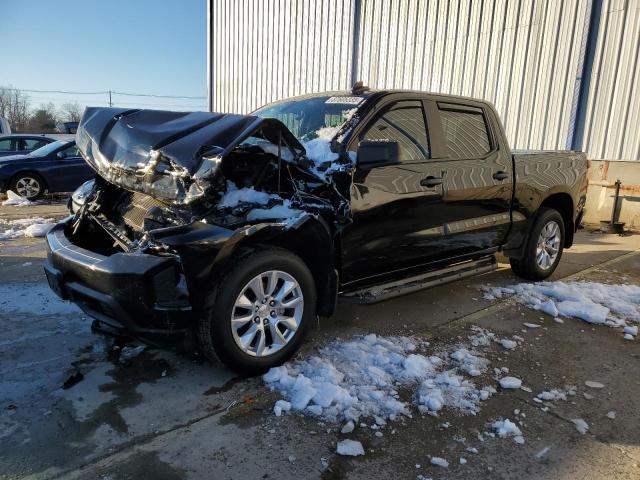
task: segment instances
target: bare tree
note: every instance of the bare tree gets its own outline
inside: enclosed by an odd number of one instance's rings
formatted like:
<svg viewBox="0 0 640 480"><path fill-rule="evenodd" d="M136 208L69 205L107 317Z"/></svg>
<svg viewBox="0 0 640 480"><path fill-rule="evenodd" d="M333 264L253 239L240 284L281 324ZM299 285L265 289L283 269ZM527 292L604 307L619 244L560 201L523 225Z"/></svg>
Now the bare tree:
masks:
<svg viewBox="0 0 640 480"><path fill-rule="evenodd" d="M63 104L60 109L61 115L60 120L67 122L79 122L83 113L83 109L78 102L69 102Z"/></svg>
<svg viewBox="0 0 640 480"><path fill-rule="evenodd" d="M29 99L24 93L17 89L10 87L0 87L0 116L7 118L13 131L20 132L25 130L29 122Z"/></svg>

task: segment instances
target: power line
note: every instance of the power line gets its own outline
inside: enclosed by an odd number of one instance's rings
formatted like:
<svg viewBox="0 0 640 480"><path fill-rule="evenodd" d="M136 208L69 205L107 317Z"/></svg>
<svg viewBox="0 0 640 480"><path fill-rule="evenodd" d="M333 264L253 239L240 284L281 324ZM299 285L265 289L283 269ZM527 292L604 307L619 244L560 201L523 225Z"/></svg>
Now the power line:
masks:
<svg viewBox="0 0 640 480"><path fill-rule="evenodd" d="M24 92L35 93L52 93L63 94L86 95L103 95L108 93L108 91L88 92L69 91L55 90L46 90L24 89L12 88L9 90L15 90Z"/></svg>
<svg viewBox="0 0 640 480"><path fill-rule="evenodd" d="M175 96L167 95L145 94L127 93L123 92L113 91L112 93L114 94L128 96L150 97L157 98L161 98L184 99L189 99L200 100L208 98L204 96Z"/></svg>
<svg viewBox="0 0 640 480"><path fill-rule="evenodd" d="M208 97L202 96L187 96L171 95L149 94L136 93L113 91L113 90L89 92L55 90L18 89L16 88L11 88L11 90L16 90L31 93L50 93L61 94L84 95L101 95L112 94L125 96L144 97L160 98L183 99L203 100Z"/></svg>

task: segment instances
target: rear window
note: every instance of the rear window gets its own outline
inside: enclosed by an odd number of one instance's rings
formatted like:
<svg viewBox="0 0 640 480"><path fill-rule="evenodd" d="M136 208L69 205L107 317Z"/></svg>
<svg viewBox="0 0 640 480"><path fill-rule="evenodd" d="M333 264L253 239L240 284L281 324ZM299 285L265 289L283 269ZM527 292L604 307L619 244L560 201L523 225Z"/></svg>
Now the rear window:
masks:
<svg viewBox="0 0 640 480"><path fill-rule="evenodd" d="M448 155L452 159L469 159L481 157L490 152L491 148L491 144L484 115L482 110L473 108L463 107L459 110L454 108L447 108L440 107L440 117Z"/></svg>

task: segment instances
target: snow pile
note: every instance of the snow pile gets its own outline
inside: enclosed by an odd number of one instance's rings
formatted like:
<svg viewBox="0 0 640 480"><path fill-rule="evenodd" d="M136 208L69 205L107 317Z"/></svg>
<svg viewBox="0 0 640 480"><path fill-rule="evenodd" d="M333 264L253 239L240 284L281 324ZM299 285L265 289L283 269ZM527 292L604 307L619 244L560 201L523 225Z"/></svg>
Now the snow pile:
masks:
<svg viewBox="0 0 640 480"><path fill-rule="evenodd" d="M548 391L544 391L540 393L536 396L536 399L542 401L557 401L561 400L566 401L568 396L574 396L576 393L577 387L573 386L568 386L563 389L553 389Z"/></svg>
<svg viewBox="0 0 640 480"><path fill-rule="evenodd" d="M337 454L345 456L359 456L365 454L362 444L358 441L347 439L340 441L337 445Z"/></svg>
<svg viewBox="0 0 640 480"><path fill-rule="evenodd" d="M435 466L443 467L444 468L448 468L450 463L446 460L440 457L432 457L430 461L431 464Z"/></svg>
<svg viewBox="0 0 640 480"><path fill-rule="evenodd" d="M2 206L27 206L32 205L35 203L25 198L8 189L7 194L8 199L2 202Z"/></svg>
<svg viewBox="0 0 640 480"><path fill-rule="evenodd" d="M500 378L499 383L502 389L519 389L522 385L522 380L512 376L507 376L507 377Z"/></svg>
<svg viewBox="0 0 640 480"><path fill-rule="evenodd" d="M513 437L514 441L520 444L524 443L524 438L522 432L515 423L511 422L508 418L504 420L497 420L492 423L492 428L498 437L502 438Z"/></svg>
<svg viewBox="0 0 640 480"><path fill-rule="evenodd" d="M307 156L314 164L311 169L315 175L326 181L328 174L341 170L343 166L335 162L340 156L331 150L331 141L337 134L345 123L351 121L353 116L358 108L354 108L344 113L344 122L340 125L332 127L324 127L316 131L316 138L303 143Z"/></svg>
<svg viewBox="0 0 640 480"><path fill-rule="evenodd" d="M262 377L269 388L280 392L291 405L292 410L308 415L320 416L329 421L355 422L362 417L375 418L377 424L382 425L400 415L411 416L408 403L401 399L398 390L402 388L413 392L413 401L422 413L435 414L444 407L453 408L463 413L474 414L479 411L479 403L495 393L494 387L479 388L463 375L474 377L486 371L489 363L483 356L464 347L429 356L418 352L418 348L426 349L429 345L406 337L381 337L372 334L343 341L335 341L320 350L316 355L273 368Z"/></svg>
<svg viewBox="0 0 640 480"><path fill-rule="evenodd" d="M282 204L274 206L268 209L254 209L249 212L247 216L247 220L252 221L262 219L280 219L296 217L303 212L291 207L291 201L287 199Z"/></svg>
<svg viewBox="0 0 640 480"><path fill-rule="evenodd" d="M227 181L227 190L218 203L219 207L235 207L242 203L265 205L272 199L280 199L282 198L277 195L255 190L253 187L244 187L240 189L231 181Z"/></svg>
<svg viewBox="0 0 640 480"><path fill-rule="evenodd" d="M239 189L233 182L227 181L227 190L218 203L218 206L224 208L231 208L236 207L242 204L249 204L265 206L272 201L280 202L269 208L253 208L247 215L247 220L251 221L263 219L281 219L295 217L299 215L302 211L292 208L291 200L283 199L278 195L256 190L252 187L244 187Z"/></svg>
<svg viewBox="0 0 640 480"><path fill-rule="evenodd" d="M25 237L43 237L55 224L51 218L48 219L36 217L37 218L30 218L14 220L6 220L0 219L0 240L7 240Z"/></svg>
<svg viewBox="0 0 640 480"><path fill-rule="evenodd" d="M584 434L588 431L589 427L588 423L584 420L580 418L570 420L574 423L576 429L579 433Z"/></svg>
<svg viewBox="0 0 640 480"><path fill-rule="evenodd" d="M472 345L476 347L482 347L489 346L493 341L499 344L504 348L508 350L516 348L523 339L517 336L513 336L512 339L502 338L498 338L493 332L477 326L470 327L475 334L469 337Z"/></svg>
<svg viewBox="0 0 640 480"><path fill-rule="evenodd" d="M554 316L574 317L593 324L603 324L614 327L625 326L627 322L640 322L640 286L628 284L606 284L590 282L542 282L534 284L523 283L506 287L487 287L483 289L485 298L492 299L515 296L518 301L529 307Z"/></svg>

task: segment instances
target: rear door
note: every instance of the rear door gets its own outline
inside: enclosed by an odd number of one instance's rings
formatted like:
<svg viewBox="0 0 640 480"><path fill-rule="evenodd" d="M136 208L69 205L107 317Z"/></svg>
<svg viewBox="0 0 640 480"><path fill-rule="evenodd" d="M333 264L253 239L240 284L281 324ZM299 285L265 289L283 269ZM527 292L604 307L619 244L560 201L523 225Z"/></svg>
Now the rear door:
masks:
<svg viewBox="0 0 640 480"><path fill-rule="evenodd" d="M444 259L460 257L495 248L502 244L510 227L510 208L513 186L513 176L511 156L502 139L497 116L493 110L479 102L451 101L448 97L446 101L429 100L426 108L432 133L433 155L433 167L443 172L441 190L441 203L434 217L433 227L438 230L434 237L426 242L433 248L428 257L432 259Z"/></svg>

